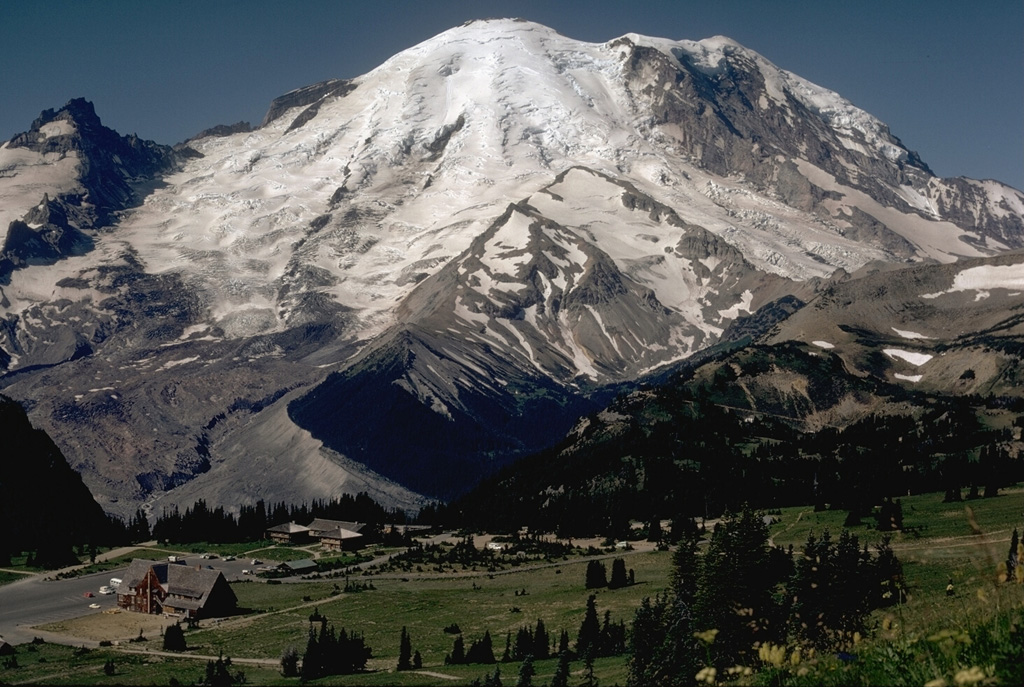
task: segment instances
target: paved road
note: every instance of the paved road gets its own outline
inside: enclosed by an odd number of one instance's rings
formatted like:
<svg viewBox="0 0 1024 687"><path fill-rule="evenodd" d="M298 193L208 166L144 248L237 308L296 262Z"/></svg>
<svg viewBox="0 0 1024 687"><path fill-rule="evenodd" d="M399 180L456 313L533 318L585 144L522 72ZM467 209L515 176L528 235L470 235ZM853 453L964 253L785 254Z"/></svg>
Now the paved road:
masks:
<svg viewBox="0 0 1024 687"><path fill-rule="evenodd" d="M30 641L40 633L31 631L33 626L79 617L91 613L98 613L116 607L116 594L104 595L99 594L100 586L108 585L111 578L123 578L126 568L112 570L61 580L43 579L56 573L28 576L24 579L0 586L0 636L12 644L17 644ZM252 569L251 559L228 561L220 559L201 559L198 554L184 559L187 565L209 566L222 571L228 580L246 579L242 574L243 569ZM274 561L264 561L260 565L276 565ZM90 604L97 604L99 608L91 609ZM83 596L89 592L93 593L92 597Z"/></svg>
<svg viewBox="0 0 1024 687"><path fill-rule="evenodd" d="M45 581L42 576L34 576L0 586L0 635L13 644L29 641L34 637L31 626L68 619L116 607L116 595L98 595L99 586L108 584L111 577L121 577L126 569L121 569L58 581ZM94 596L88 599L82 595L90 591ZM90 609L90 604L99 604L99 609Z"/></svg>

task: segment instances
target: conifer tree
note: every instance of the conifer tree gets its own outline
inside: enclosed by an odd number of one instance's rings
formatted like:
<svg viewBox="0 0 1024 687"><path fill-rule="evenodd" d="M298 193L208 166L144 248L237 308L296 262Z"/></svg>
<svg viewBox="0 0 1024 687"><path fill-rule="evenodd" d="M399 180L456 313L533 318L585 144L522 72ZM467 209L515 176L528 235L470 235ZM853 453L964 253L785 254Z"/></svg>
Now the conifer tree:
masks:
<svg viewBox="0 0 1024 687"><path fill-rule="evenodd" d="M745 660L752 653L755 642L780 641L784 629L779 610L773 599L776 584L782 581L772 579L767 526L760 515L746 507L739 516L728 516L715 527L707 550L703 556L692 612L696 633L716 628L719 632L710 649L716 661L724 666L728 661Z"/></svg>
<svg viewBox="0 0 1024 687"><path fill-rule="evenodd" d="M283 653L280 661L281 667L281 672L284 677L299 677L299 653L295 647L288 647Z"/></svg>
<svg viewBox="0 0 1024 687"><path fill-rule="evenodd" d="M571 658L569 637L568 632L564 629L562 629L560 634L558 646L558 655L565 654Z"/></svg>
<svg viewBox="0 0 1024 687"><path fill-rule="evenodd" d="M452 652L446 657L445 664L457 665L466 663L466 658L465 654L464 641L461 634L455 637Z"/></svg>
<svg viewBox="0 0 1024 687"><path fill-rule="evenodd" d="M600 626L596 609L596 596L592 594L588 597L585 615L580 627L577 640L576 651L578 655L583 656L595 653L598 647L598 643L600 638Z"/></svg>
<svg viewBox="0 0 1024 687"><path fill-rule="evenodd" d="M631 687L640 687L656 684L656 669L655 664L664 635L664 620L665 600L658 596L653 603L649 597L645 597L635 612L630 639L627 684Z"/></svg>
<svg viewBox="0 0 1024 687"><path fill-rule="evenodd" d="M534 660L532 655L527 655L521 664L516 687L532 687L532 680L536 672L534 665Z"/></svg>
<svg viewBox="0 0 1024 687"><path fill-rule="evenodd" d="M167 627L164 632L163 641L163 650L168 651L183 651L187 650L186 641L183 630L179 622Z"/></svg>
<svg viewBox="0 0 1024 687"><path fill-rule="evenodd" d="M588 589L603 588L608 586L607 573L604 564L596 560L592 560L588 562L586 571L585 586Z"/></svg>
<svg viewBox="0 0 1024 687"><path fill-rule="evenodd" d="M1018 554L1019 536L1018 531L1015 527L1012 533L1006 562L1007 576L1007 581L1014 581L1017 569L1024 561L1018 560Z"/></svg>
<svg viewBox="0 0 1024 687"><path fill-rule="evenodd" d="M648 535L647 540L651 542L661 543L663 535L660 518L654 516L648 526Z"/></svg>
<svg viewBox="0 0 1024 687"><path fill-rule="evenodd" d="M322 659L318 637L311 622L309 629L306 649L303 655L301 674L302 681L305 682L319 678L322 674Z"/></svg>
<svg viewBox="0 0 1024 687"><path fill-rule="evenodd" d="M568 687L570 671L570 659L567 651L561 651L558 656L558 662L554 674L552 678L551 687Z"/></svg>
<svg viewBox="0 0 1024 687"><path fill-rule="evenodd" d="M401 630L399 655L397 667L398 671L406 671L412 669L411 655L412 653L411 640L405 626L403 626Z"/></svg>
<svg viewBox="0 0 1024 687"><path fill-rule="evenodd" d="M535 659L540 660L546 659L550 656L549 637L542 619L538 619L536 628L533 634L533 646L530 653Z"/></svg>
<svg viewBox="0 0 1024 687"><path fill-rule="evenodd" d="M532 632L526 627L520 627L517 633L514 648L511 655L512 660L522 661L526 655L532 653L534 646L534 640Z"/></svg>
<svg viewBox="0 0 1024 687"><path fill-rule="evenodd" d="M617 589L622 588L628 585L628 581L624 559L620 558L615 558L612 564L611 575L608 582L608 589Z"/></svg>

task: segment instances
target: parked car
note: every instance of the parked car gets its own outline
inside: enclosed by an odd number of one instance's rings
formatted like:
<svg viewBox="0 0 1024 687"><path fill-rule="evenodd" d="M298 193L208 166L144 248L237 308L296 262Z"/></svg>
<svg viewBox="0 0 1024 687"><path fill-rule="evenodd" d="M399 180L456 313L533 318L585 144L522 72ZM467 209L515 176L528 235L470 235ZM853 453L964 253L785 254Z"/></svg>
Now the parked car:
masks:
<svg viewBox="0 0 1024 687"><path fill-rule="evenodd" d="M105 585L99 588L99 594L104 595L110 595L115 593L114 589L109 586Z"/></svg>
<svg viewBox="0 0 1024 687"><path fill-rule="evenodd" d="M262 564L262 561L254 558L255 559L252 559L250 564L253 565L258 565Z"/></svg>
<svg viewBox="0 0 1024 687"><path fill-rule="evenodd" d="M231 555L229 555L224 558L225 561L232 561L236 560L235 556Z"/></svg>
<svg viewBox="0 0 1024 687"><path fill-rule="evenodd" d="M94 594L90 591L88 591L83 593L83 597L88 598L93 598L94 596Z"/></svg>

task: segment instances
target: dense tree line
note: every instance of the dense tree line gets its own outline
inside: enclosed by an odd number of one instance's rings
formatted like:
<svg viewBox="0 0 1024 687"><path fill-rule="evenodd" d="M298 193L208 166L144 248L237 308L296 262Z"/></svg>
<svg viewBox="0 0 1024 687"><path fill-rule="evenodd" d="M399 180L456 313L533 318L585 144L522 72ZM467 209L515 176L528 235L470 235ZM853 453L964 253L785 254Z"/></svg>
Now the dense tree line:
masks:
<svg viewBox="0 0 1024 687"><path fill-rule="evenodd" d="M851 647L857 634L867 632L866 617L873 609L896 603L902 592L902 567L886 541L872 554L860 546L856 536L844 530L835 542L827 532L818 537L810 536L795 564L791 553L769 546L767 527L758 513L746 508L740 515L726 517L712 532L706 551L698 555L698 534L692 533L683 538L673 556L673 575L666 594L644 600L635 615L629 646L629 684L689 685L702 667L715 667L719 672L734 665L755 665L758 648L793 642L822 649L836 650Z"/></svg>
<svg viewBox="0 0 1024 687"><path fill-rule="evenodd" d="M904 402L912 411L905 415L872 415L843 427L806 428L800 419L807 409L779 406L776 413L743 411L749 404L730 364L699 380L683 379L619 399L613 406L614 421L593 415L583 429L549 450L524 459L482 483L477 489L446 507L434 506L429 514L443 524L503 531L511 523L572 538L597 534L620 539L629 536L629 518L652 522L665 518L715 517L746 504L765 509L808 503L850 512L853 521L870 516L884 498L933 491L946 492L948 500L996 495L1001 487L1024 479L1024 461L1008 456L1008 432L989 428L978 416L987 403L977 398L928 397L875 381L852 378L828 360L812 358L798 351L773 350L759 358L756 350L738 366L749 376L761 366L778 363L807 371L811 396L822 403L847 393L870 394Z"/></svg>
<svg viewBox="0 0 1024 687"><path fill-rule="evenodd" d="M468 649L461 633L454 638L452 651L445 656L445 665L508 663L516 661L527 663L556 656L567 665L573 659L580 658L591 661L596 658L623 654L626 650L626 640L627 634L625 622L612 620L610 611L605 611L602 621L599 617L596 604L596 596L589 595L575 644L571 644L568 631L560 630L556 643L541 618L533 627L523 626L516 632L514 640L511 631L506 635L504 651L499 661L495 656L493 642L489 630L485 630L483 637L472 641ZM408 652L403 647L400 651L400 665L404 665L403 658ZM406 636L403 631L403 643Z"/></svg>
<svg viewBox="0 0 1024 687"><path fill-rule="evenodd" d="M268 527L287 522L307 523L316 518L322 518L366 523L369 529L362 534L371 536L384 523L406 523L405 512L385 509L363 492L354 496L346 495L328 501L314 500L311 504L289 505L282 502L268 506L262 499L251 505L240 506L237 516L222 506L211 508L201 498L182 513L175 507L165 509L153 524L151 536L163 542L172 543L210 542L221 543L263 540Z"/></svg>

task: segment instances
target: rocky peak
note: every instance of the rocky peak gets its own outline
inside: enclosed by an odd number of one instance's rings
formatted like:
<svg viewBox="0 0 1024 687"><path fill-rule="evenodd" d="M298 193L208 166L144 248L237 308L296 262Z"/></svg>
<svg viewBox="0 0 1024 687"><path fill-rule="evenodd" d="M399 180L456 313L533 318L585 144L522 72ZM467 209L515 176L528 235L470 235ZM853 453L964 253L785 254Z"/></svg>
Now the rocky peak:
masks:
<svg viewBox="0 0 1024 687"><path fill-rule="evenodd" d="M52 193L44 190L42 200L25 214L11 223L0 251L0 280L5 280L12 270L35 263L47 264L71 254L80 254L94 245L88 233L113 221L116 213L139 202L141 184L173 168L181 157L169 147L141 139L134 134L123 136L103 125L92 103L82 98L74 98L58 110L45 109L27 131L12 137L8 148L25 148L39 155L74 160L74 184Z"/></svg>

